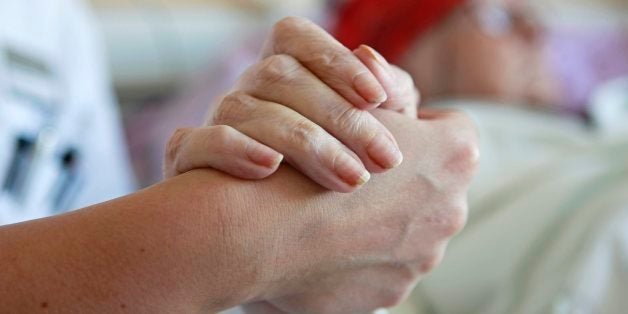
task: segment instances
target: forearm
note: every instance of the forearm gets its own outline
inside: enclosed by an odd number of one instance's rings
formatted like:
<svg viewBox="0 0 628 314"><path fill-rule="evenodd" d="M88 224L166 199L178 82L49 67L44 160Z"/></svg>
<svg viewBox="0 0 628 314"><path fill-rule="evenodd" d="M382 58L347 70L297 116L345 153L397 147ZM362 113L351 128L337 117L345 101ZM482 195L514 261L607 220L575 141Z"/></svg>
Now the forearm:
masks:
<svg viewBox="0 0 628 314"><path fill-rule="evenodd" d="M237 278L246 275L244 269L233 269L235 262L249 258L240 255L248 253L240 249L248 245L237 241L239 235L229 234L235 226L229 224L245 222L225 221L226 212L236 208L250 208L254 213L258 206L271 206L267 203L252 206L251 197L244 186L237 188L242 197L227 197L229 186L237 186L240 181L209 171L201 171L178 177L129 196L60 216L0 228L0 258L3 270L0 279L0 298L4 307L30 313L37 309L45 308L61 312L109 312L125 308L135 312L191 312L201 306L219 307L229 299L246 297L246 278ZM226 181L233 182L222 190L218 187ZM209 299L216 304L204 304Z"/></svg>
<svg viewBox="0 0 628 314"><path fill-rule="evenodd" d="M342 194L326 191L287 166L265 181L243 181L209 170L192 171L132 195L60 216L0 228L0 259L4 269L0 282L0 296L4 307L29 313L42 308L62 312L108 312L127 309L133 312L193 312L197 310L215 310L273 294L270 283L280 277L303 271L298 265L307 265L313 254L324 254L325 237L323 229L302 227L301 221L286 221L289 211L303 211L301 219L311 221L333 219L335 211L351 207L348 203L362 202L367 196L382 203L370 202L363 206L380 206L385 203L413 201L398 191L397 183L412 176L412 170L402 165L399 169L373 179L371 183L356 193ZM409 149L413 132L403 136L402 130L415 122L401 119L394 128L407 159L416 159L418 150ZM329 215L321 217L306 217L309 212L319 216L323 207ZM351 246L349 241L345 250L360 249ZM258 283L268 283L268 287L261 287ZM283 274L277 274L272 270L281 270ZM357 212L354 219L362 219ZM315 229L319 234L308 234Z"/></svg>

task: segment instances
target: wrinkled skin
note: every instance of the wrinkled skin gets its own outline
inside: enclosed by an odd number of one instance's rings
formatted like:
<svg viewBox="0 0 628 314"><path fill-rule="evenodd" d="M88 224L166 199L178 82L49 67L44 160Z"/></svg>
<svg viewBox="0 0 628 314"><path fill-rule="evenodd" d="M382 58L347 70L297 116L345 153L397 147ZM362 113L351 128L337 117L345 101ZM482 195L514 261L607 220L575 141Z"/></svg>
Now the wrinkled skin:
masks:
<svg viewBox="0 0 628 314"><path fill-rule="evenodd" d="M474 126L464 114L450 111L421 111L417 120L418 93L408 73L389 64L371 48L362 47L352 52L345 49L311 22L298 18L287 18L278 23L269 37L260 61L245 72L231 91L220 101L213 117L204 128L178 130L169 142L166 160L166 176L174 176L195 168L212 167L242 178L267 178L272 183L280 179L275 174L294 183L291 171L278 166L282 157L301 172L325 187L350 194L320 194L321 202L332 205L333 211L321 205L309 211L273 212L273 208L255 214L254 247L263 262L263 284L251 287L252 298L244 308L249 313L367 313L382 307L390 307L402 302L419 280L441 261L447 243L464 225L467 214L466 193L478 159L477 141ZM386 93L386 100L376 110L364 111L361 107L374 107L360 102L352 82L342 78L354 78L366 68ZM390 140L403 151L404 163L396 165L394 148L384 149L378 143L374 152L368 150L378 135ZM376 176L367 184L359 180L366 170L383 175ZM304 196L313 188L303 184ZM243 210L235 215L252 215Z"/></svg>

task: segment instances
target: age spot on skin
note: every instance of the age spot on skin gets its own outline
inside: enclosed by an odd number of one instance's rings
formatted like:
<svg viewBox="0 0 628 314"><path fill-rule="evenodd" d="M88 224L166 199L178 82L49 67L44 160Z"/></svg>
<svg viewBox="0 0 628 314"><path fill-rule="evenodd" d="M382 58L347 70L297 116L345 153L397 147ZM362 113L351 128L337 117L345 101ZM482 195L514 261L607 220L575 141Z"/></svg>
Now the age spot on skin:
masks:
<svg viewBox="0 0 628 314"><path fill-rule="evenodd" d="M46 302L42 302L41 304L41 308L47 308L48 307L48 303Z"/></svg>
<svg viewBox="0 0 628 314"><path fill-rule="evenodd" d="M125 309L126 308L126 304L120 304L120 308Z"/></svg>
<svg viewBox="0 0 628 314"><path fill-rule="evenodd" d="M140 252L143 253L146 251L145 248L140 248Z"/></svg>

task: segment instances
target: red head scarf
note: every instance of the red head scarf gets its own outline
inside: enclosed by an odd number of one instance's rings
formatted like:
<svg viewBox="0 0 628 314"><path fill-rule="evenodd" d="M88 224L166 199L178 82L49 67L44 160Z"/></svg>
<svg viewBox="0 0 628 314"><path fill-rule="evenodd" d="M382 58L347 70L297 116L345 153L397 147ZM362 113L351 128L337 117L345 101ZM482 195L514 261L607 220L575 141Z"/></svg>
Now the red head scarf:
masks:
<svg viewBox="0 0 628 314"><path fill-rule="evenodd" d="M339 41L351 49L355 49L361 44L368 45L379 51L388 61L396 62L411 45L415 39L452 12L454 8L462 4L465 0L348 0L346 4L340 7L337 23L334 34Z"/></svg>

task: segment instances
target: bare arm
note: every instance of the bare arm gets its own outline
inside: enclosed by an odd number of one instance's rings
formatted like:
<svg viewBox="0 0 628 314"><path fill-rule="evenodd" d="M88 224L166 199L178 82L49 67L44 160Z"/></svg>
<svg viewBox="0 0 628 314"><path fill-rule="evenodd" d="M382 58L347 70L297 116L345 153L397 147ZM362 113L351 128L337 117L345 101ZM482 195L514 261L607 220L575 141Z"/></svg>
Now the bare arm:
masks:
<svg viewBox="0 0 628 314"><path fill-rule="evenodd" d="M199 170L188 173L128 196L63 215L4 227L0 229L0 256L3 268L0 284L0 298L4 307L32 313L39 309L63 312L107 312L124 309L137 312L191 313L203 308L214 310L237 304L259 292L250 290L260 269L244 265L260 265L255 243L256 239L269 236L268 213L307 209L314 204L310 197L321 190L286 168L271 180L255 183L240 180L209 170ZM290 204L289 199L297 197L306 201ZM264 197L267 193L276 197Z"/></svg>
<svg viewBox="0 0 628 314"><path fill-rule="evenodd" d="M275 299L304 291L314 279L362 267L407 264L416 266L416 275L426 272L438 262L440 246L463 225L466 187L475 162L474 138L467 122L456 115L420 122L389 112L378 112L377 116L397 137L407 159L399 168L375 177L370 184L355 193L343 194L327 191L286 166L265 181L242 181L211 170L196 170L176 177L132 195L63 215L0 228L0 263L3 267L0 283L0 297L3 307L25 313L47 310L54 312L113 312L126 310L133 312L180 312L215 311L246 302Z"/></svg>

